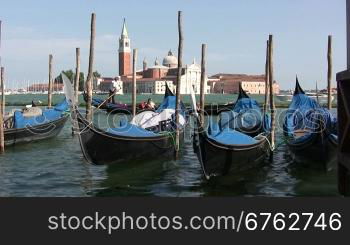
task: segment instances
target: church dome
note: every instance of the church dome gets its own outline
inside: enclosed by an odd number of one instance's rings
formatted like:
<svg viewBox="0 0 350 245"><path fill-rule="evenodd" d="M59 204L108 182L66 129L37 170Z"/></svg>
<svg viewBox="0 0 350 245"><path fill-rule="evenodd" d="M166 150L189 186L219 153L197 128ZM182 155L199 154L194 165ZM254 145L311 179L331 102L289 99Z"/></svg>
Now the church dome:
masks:
<svg viewBox="0 0 350 245"><path fill-rule="evenodd" d="M177 67L178 63L177 57L173 55L172 51L171 50L167 53L169 54L164 58L162 63L164 67L165 66L170 68L174 68Z"/></svg>

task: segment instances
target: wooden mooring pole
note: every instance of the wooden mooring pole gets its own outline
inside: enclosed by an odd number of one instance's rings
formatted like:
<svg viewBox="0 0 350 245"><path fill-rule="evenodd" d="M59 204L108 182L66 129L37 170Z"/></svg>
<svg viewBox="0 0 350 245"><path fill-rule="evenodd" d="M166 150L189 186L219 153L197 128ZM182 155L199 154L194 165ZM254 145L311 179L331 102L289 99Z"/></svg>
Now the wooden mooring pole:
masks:
<svg viewBox="0 0 350 245"><path fill-rule="evenodd" d="M1 50L1 41L2 39L1 40L2 36L1 38L2 32L2 22L0 19L0 52ZM1 51L0 54L0 68L2 66L1 59Z"/></svg>
<svg viewBox="0 0 350 245"><path fill-rule="evenodd" d="M332 77L332 37L330 34L328 37L328 46L327 59L328 63L327 80L328 84L327 88L328 94L328 110L331 110L332 106L332 87L331 83Z"/></svg>
<svg viewBox="0 0 350 245"><path fill-rule="evenodd" d="M179 38L178 49L178 69L177 73L176 94L176 102L175 119L176 125L175 146L175 158L177 159L179 158L180 140L180 135L179 114L180 110L181 84L182 64L183 43L182 19L182 11L178 11L178 34Z"/></svg>
<svg viewBox="0 0 350 245"><path fill-rule="evenodd" d="M137 49L133 49L133 76L132 93L132 116L135 117L136 113L136 94L137 90L136 75L137 57Z"/></svg>
<svg viewBox="0 0 350 245"><path fill-rule="evenodd" d="M86 82L87 97L86 108L86 118L90 123L92 120L92 104L91 106L92 100L92 93L93 73L94 54L95 34L95 21L96 17L95 13L92 13L91 18L91 27L90 44L89 61L88 76Z"/></svg>
<svg viewBox="0 0 350 245"><path fill-rule="evenodd" d="M1 76L2 84L1 82L2 86L2 99L1 108L3 116L3 120L4 119L5 111L5 102L4 85L4 71L2 71ZM2 22L0 19L0 51L1 49L1 35L2 29L1 31L2 27ZM0 56L0 67L2 67L1 60L1 53ZM2 69L4 69L3 67Z"/></svg>
<svg viewBox="0 0 350 245"><path fill-rule="evenodd" d="M76 65L74 83L74 98L75 106L77 107L73 107L73 111L71 114L72 118L72 136L74 136L79 131L78 128L79 125L78 124L76 111L74 111L74 110L78 108L79 104L79 90L80 72L80 48L76 48Z"/></svg>
<svg viewBox="0 0 350 245"><path fill-rule="evenodd" d="M268 109L269 93L269 42L267 39L266 46L266 51L265 68L265 97L263 109L263 115L265 115L266 114Z"/></svg>
<svg viewBox="0 0 350 245"><path fill-rule="evenodd" d="M201 72L200 91L200 112L201 122L202 126L204 126L205 120L205 113L204 109L205 105L205 100L206 76L206 48L207 48L206 44L202 44L201 57Z"/></svg>
<svg viewBox="0 0 350 245"><path fill-rule="evenodd" d="M273 60L273 35L269 35L269 44L268 53L269 53L268 57L269 71L269 83L270 101L271 121L271 132L270 136L271 150L274 150L275 146L275 113L274 94L273 85L274 81L274 77Z"/></svg>
<svg viewBox="0 0 350 245"><path fill-rule="evenodd" d="M0 154L3 154L5 151L4 130L4 120L5 110L4 91L4 69L5 68L1 67L1 52L0 54L0 87L1 97L0 120ZM1 38L2 26L2 22L0 19L0 51L1 49Z"/></svg>
<svg viewBox="0 0 350 245"><path fill-rule="evenodd" d="M5 74L4 69L4 67L1 67L0 76L2 78L0 78L2 82L1 83L1 92L2 90L1 97L1 113L3 114L3 118L4 118L5 112L5 81L4 74L5 76L4 72Z"/></svg>
<svg viewBox="0 0 350 245"><path fill-rule="evenodd" d="M48 85L48 107L51 107L52 105L52 98L53 82L52 69L53 57L51 53L49 56L49 76L48 80L49 78Z"/></svg>
<svg viewBox="0 0 350 245"><path fill-rule="evenodd" d="M337 92L338 98L337 100L338 130L338 189L341 195L350 196L350 105L350 49L350 0L346 0L347 26L347 70L337 74Z"/></svg>
<svg viewBox="0 0 350 245"><path fill-rule="evenodd" d="M3 154L5 151L4 131L4 117L5 113L4 108L4 81L4 67L1 67L0 83L1 101L0 118L0 154Z"/></svg>
<svg viewBox="0 0 350 245"><path fill-rule="evenodd" d="M75 75L74 88L74 92L75 102L78 107L79 101L79 90L80 72L80 48L76 48L76 66Z"/></svg>
<svg viewBox="0 0 350 245"><path fill-rule="evenodd" d="M2 36L1 38L2 32L2 22L0 19L0 52L1 50L1 41L2 39L1 40ZM1 61L1 51L0 53L0 68L2 64Z"/></svg>

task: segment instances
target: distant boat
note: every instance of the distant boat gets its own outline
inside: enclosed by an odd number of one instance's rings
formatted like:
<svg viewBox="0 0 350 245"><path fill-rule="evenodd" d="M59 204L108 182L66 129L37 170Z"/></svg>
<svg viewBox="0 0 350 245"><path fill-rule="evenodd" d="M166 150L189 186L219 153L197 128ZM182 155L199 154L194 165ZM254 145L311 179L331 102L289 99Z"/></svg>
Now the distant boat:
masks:
<svg viewBox="0 0 350 245"><path fill-rule="evenodd" d="M319 93L307 92L306 95L313 99L317 100L317 96L318 97L318 101L320 104L324 104L328 103L328 94L323 93ZM283 102L291 102L293 98L293 94L279 94L275 96L277 97L277 99ZM335 100L334 99L334 95L331 95L331 101Z"/></svg>
<svg viewBox="0 0 350 245"><path fill-rule="evenodd" d="M107 99L94 98L93 96L91 104L96 108L103 110L118 112L131 112L126 104L118 103L111 103L106 100ZM84 101L87 102L87 95L84 90L83 95Z"/></svg>
<svg viewBox="0 0 350 245"><path fill-rule="evenodd" d="M297 78L294 94L292 101L287 111L283 126L286 142L297 161L312 160L318 163L330 163L335 161L338 137L337 136L337 125L336 118L326 109L320 106L320 104L316 102L316 100L306 94L302 89Z"/></svg>

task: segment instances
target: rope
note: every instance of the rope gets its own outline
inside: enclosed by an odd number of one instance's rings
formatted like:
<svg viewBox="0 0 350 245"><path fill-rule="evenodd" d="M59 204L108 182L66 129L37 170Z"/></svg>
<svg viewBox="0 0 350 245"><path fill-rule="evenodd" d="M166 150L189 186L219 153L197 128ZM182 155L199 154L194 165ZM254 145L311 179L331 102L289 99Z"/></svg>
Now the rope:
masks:
<svg viewBox="0 0 350 245"><path fill-rule="evenodd" d="M120 89L119 90L115 92L111 95L105 100L101 103L99 105L95 110L97 110L106 102L116 94ZM93 124L92 120L86 127L79 132L78 133L78 134L82 133L85 129L93 125ZM77 108L76 110L78 110Z"/></svg>
<svg viewBox="0 0 350 245"><path fill-rule="evenodd" d="M267 136L263 135L263 133L260 134L254 137L255 140L258 136L259 137L265 138L268 143L269 147L271 152L275 150L277 147L274 147L272 146L270 141Z"/></svg>
<svg viewBox="0 0 350 245"><path fill-rule="evenodd" d="M172 140L172 145L176 146L175 141L174 133L173 132L163 131L158 133L162 135L170 136L170 137ZM162 149L165 149L170 148L168 147L164 148ZM163 148L161 147L157 146L160 148Z"/></svg>

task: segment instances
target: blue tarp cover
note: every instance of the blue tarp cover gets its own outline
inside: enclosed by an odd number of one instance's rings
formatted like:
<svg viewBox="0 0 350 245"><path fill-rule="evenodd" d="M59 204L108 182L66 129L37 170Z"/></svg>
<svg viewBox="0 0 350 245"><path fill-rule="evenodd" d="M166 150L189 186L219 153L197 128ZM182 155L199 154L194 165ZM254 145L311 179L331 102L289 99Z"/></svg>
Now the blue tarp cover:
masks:
<svg viewBox="0 0 350 245"><path fill-rule="evenodd" d="M229 111L220 113L220 118L219 125L221 129L228 127L232 129L236 129L241 126L245 128L253 128L257 127L262 124L263 116L262 112L257 101L253 99L249 98L240 98L235 104L232 111ZM268 116L266 116L265 121L266 125L270 125L270 120ZM271 127L266 126L266 131Z"/></svg>
<svg viewBox="0 0 350 245"><path fill-rule="evenodd" d="M68 110L69 106L66 100L64 100L64 101L54 107L55 108L49 109L44 109L42 113L42 115L33 117L24 117L22 112L20 111L15 111L14 116L14 128L24 128L28 126L34 126L50 122L51 121L56 120L62 117L63 113L67 110Z"/></svg>
<svg viewBox="0 0 350 245"><path fill-rule="evenodd" d="M253 109L258 111L261 112L261 111L260 107L258 103L255 99L249 98L240 98L235 104L233 108L233 112L234 111L238 113L244 112L244 111Z"/></svg>
<svg viewBox="0 0 350 245"><path fill-rule="evenodd" d="M122 136L137 137L156 137L160 135L150 131L146 130L135 125L128 123L126 123L121 126L122 127L114 128L108 128L107 131L109 133Z"/></svg>
<svg viewBox="0 0 350 245"><path fill-rule="evenodd" d="M58 104L53 108L54 110L63 112L69 109L69 106L67 101L65 100L67 99L64 100L60 103Z"/></svg>
<svg viewBox="0 0 350 245"><path fill-rule="evenodd" d="M160 113L161 112L165 109L176 109L176 96L167 96L159 106L156 112ZM186 109L182 102L180 102L181 104L181 108L183 112L186 110Z"/></svg>
<svg viewBox="0 0 350 245"><path fill-rule="evenodd" d="M293 136L294 131L301 129L307 130L311 132L314 131L319 130L321 125L323 124L322 128L328 130L329 132L333 132L335 128L336 120L328 110L322 107L313 99L304 94L300 93L293 96L292 102L289 107L286 114L284 125L284 133L289 136Z"/></svg>
<svg viewBox="0 0 350 245"><path fill-rule="evenodd" d="M228 145L248 145L257 143L258 142L254 138L242 133L232 129L228 128L222 129L224 130L220 130L218 125L215 123L210 122L209 128L208 131L208 137L220 143Z"/></svg>
<svg viewBox="0 0 350 245"><path fill-rule="evenodd" d="M102 99L96 98L92 98L92 105L96 107L100 105L100 104L104 102L104 100Z"/></svg>

